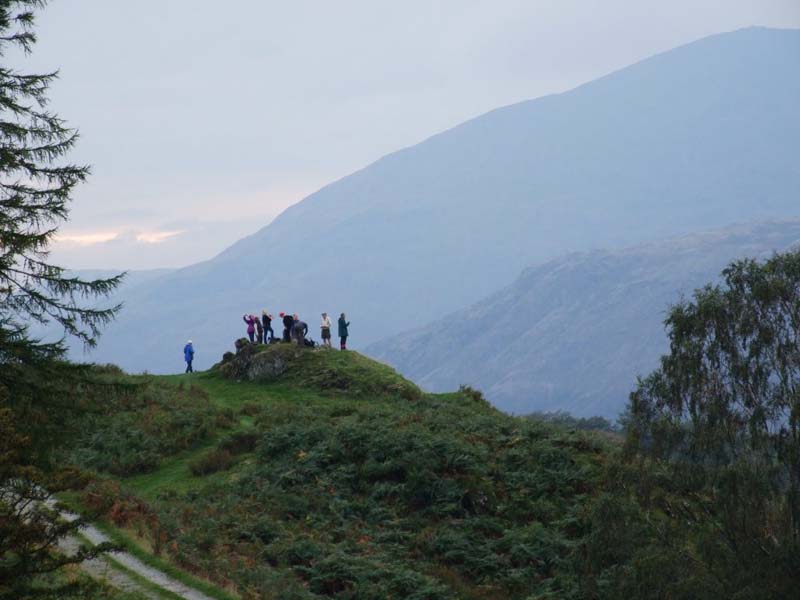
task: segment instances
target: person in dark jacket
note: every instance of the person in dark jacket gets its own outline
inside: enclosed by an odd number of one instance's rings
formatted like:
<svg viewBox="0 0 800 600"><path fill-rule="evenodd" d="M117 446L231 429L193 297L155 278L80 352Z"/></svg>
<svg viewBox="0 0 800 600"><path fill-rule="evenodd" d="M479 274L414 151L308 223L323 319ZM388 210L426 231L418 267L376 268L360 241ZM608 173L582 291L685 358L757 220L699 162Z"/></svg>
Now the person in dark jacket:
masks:
<svg viewBox="0 0 800 600"><path fill-rule="evenodd" d="M266 309L264 309L261 316L264 339L264 343L270 343L274 338L274 332L271 326L272 315L267 313Z"/></svg>
<svg viewBox="0 0 800 600"><path fill-rule="evenodd" d="M305 346L305 337L308 331L308 325L299 319L299 317L296 313L293 317L292 339L298 346L303 347Z"/></svg>
<svg viewBox="0 0 800 600"><path fill-rule="evenodd" d="M253 343L255 336L255 324L257 320L254 315L248 315L246 314L242 316L244 321L247 325L247 332L250 342Z"/></svg>
<svg viewBox="0 0 800 600"><path fill-rule="evenodd" d="M188 340L187 344L185 345L183 350L184 354L184 358L187 365L186 368L185 373L193 373L192 365L194 354L194 350L192 340Z"/></svg>
<svg viewBox="0 0 800 600"><path fill-rule="evenodd" d="M291 341L291 337L292 329L294 322L292 315L280 313L284 326L283 337L283 341L287 343Z"/></svg>
<svg viewBox="0 0 800 600"><path fill-rule="evenodd" d="M262 323L260 319L257 316L255 320L256 332L256 339L258 344L264 344L264 333Z"/></svg>
<svg viewBox="0 0 800 600"><path fill-rule="evenodd" d="M350 322L346 320L345 313L341 313L340 317L338 320L338 334L340 338L340 350L346 350L346 344L349 333L349 328Z"/></svg>

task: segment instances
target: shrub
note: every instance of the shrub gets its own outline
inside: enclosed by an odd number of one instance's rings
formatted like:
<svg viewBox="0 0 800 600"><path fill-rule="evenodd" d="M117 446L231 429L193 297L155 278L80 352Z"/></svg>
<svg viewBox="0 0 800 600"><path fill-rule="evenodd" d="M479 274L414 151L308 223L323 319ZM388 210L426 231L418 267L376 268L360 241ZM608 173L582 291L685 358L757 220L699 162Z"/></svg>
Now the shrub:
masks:
<svg viewBox="0 0 800 600"><path fill-rule="evenodd" d="M102 514L108 511L121 494L121 488L118 482L104 479L98 479L89 483L83 491L82 499L83 503L90 511Z"/></svg>
<svg viewBox="0 0 800 600"><path fill-rule="evenodd" d="M189 463L190 472L195 476L204 476L216 472L229 469L234 463L234 457L230 451L224 449L216 448L202 455Z"/></svg>
<svg viewBox="0 0 800 600"><path fill-rule="evenodd" d="M87 399L87 412L78 424L81 431L65 459L83 467L120 476L126 476L153 471L163 458L189 448L213 435L217 429L230 426L234 418L233 411L216 409L210 404L206 392L195 386L174 387L153 380L106 389L103 394Z"/></svg>
<svg viewBox="0 0 800 600"><path fill-rule="evenodd" d="M237 455L254 451L260 436L256 431L252 430L240 431L234 432L225 437L219 444L219 448L227 451L234 455Z"/></svg>
<svg viewBox="0 0 800 600"><path fill-rule="evenodd" d="M557 411L553 412L534 412L523 417L530 420L536 420L552 424L569 429L574 429L590 431L601 431L613 433L620 431L620 427L605 418L600 416L584 417L576 417L565 411Z"/></svg>

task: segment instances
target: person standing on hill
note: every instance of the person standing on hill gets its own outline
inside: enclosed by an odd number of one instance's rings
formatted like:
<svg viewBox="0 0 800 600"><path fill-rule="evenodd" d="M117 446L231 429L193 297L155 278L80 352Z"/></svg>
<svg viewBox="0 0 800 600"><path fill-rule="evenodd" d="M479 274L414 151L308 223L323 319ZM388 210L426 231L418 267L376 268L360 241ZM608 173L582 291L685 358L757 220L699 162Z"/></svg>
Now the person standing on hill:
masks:
<svg viewBox="0 0 800 600"><path fill-rule="evenodd" d="M246 314L242 316L244 321L247 325L247 333L249 337L250 342L253 343L255 334L255 324L256 320L255 316Z"/></svg>
<svg viewBox="0 0 800 600"><path fill-rule="evenodd" d="M264 343L270 343L274 338L274 332L271 326L272 315L267 313L266 309L264 309L261 316L263 329Z"/></svg>
<svg viewBox="0 0 800 600"><path fill-rule="evenodd" d="M282 321L284 325L283 337L283 341L287 343L291 341L292 328L294 323L294 320L292 316L281 312L280 315L282 317Z"/></svg>
<svg viewBox="0 0 800 600"><path fill-rule="evenodd" d="M257 317L255 317L256 334L257 344L264 344L264 332L261 320Z"/></svg>
<svg viewBox="0 0 800 600"><path fill-rule="evenodd" d="M331 320L327 313L323 312L321 316L321 337L323 345L327 347L331 347Z"/></svg>
<svg viewBox="0 0 800 600"><path fill-rule="evenodd" d="M183 350L184 354L184 358L187 365L186 368L185 373L193 373L193 369L192 365L194 354L194 350L192 340L188 340L187 344L185 345Z"/></svg>
<svg viewBox="0 0 800 600"><path fill-rule="evenodd" d="M338 320L338 334L340 338L340 350L346 350L346 344L349 333L349 328L350 322L346 320L346 316L345 313L341 313L340 317Z"/></svg>
<svg viewBox="0 0 800 600"><path fill-rule="evenodd" d="M308 331L308 325L304 322L299 319L299 317L296 313L293 317L292 336L293 341L297 343L298 346L303 347L305 346L305 337Z"/></svg>

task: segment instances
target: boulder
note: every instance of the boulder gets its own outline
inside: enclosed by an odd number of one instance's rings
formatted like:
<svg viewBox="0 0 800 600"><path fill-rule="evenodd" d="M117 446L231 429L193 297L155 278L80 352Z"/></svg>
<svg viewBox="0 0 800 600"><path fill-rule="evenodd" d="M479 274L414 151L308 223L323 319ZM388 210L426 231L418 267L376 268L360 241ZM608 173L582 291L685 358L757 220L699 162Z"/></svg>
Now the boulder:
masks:
<svg viewBox="0 0 800 600"><path fill-rule="evenodd" d="M285 373L294 359L299 358L306 349L287 344L260 345L251 343L245 337L235 340L236 353L226 352L218 366L220 373L225 377L231 379L257 381L268 381L279 377Z"/></svg>

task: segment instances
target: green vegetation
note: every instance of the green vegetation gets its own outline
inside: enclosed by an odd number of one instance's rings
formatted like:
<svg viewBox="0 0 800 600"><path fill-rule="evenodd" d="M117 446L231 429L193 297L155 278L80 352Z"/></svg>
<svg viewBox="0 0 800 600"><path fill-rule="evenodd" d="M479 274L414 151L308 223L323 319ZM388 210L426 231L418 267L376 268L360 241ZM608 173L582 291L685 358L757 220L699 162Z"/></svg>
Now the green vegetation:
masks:
<svg viewBox="0 0 800 600"><path fill-rule="evenodd" d="M557 412L534 412L525 416L529 419L551 423L567 429L574 429L590 431L602 431L611 433L620 431L619 427L603 417L598 416L588 417L576 417L565 411L559 411Z"/></svg>
<svg viewBox="0 0 800 600"><path fill-rule="evenodd" d="M174 454L162 451L157 469L120 480L98 479L83 490L82 505L104 513L110 524L138 537L138 547L223 587L234 587L242 597L515 598L569 587L568 564L573 547L585 533L582 503L594 490L605 452L605 442L590 434L570 433L546 424L512 418L496 411L473 389L446 395L424 395L389 368L352 352L298 351L279 347L265 350L296 361L269 384L225 379L219 369L192 376L132 378L133 388L149 398L160 398L168 384L176 397L189 395L198 401L180 409L207 413L209 405L230 419L211 436L217 440ZM339 387L317 384L325 374L348 384L352 397ZM92 455L79 445L71 450L75 461ZM136 435L120 436L119 446L138 444ZM110 409L106 418L130 421L120 410ZM146 407L146 403L129 399L127 406Z"/></svg>
<svg viewBox="0 0 800 600"><path fill-rule="evenodd" d="M93 579L83 572L76 566L67 566L52 573L41 575L37 578L36 592L39 598L75 598L81 600L148 600L148 597L141 593L134 591L124 591L116 588L105 582ZM150 590L149 586L143 581L143 588ZM162 600L175 600L164 595Z"/></svg>
<svg viewBox="0 0 800 600"><path fill-rule="evenodd" d="M633 394L623 437L601 422L544 414L519 419L497 412L473 388L440 395L423 394L388 368L355 353L245 347L209 372L185 376L121 378L120 382L143 397L125 401L133 412L175 400L176 412L188 412L182 420L206 431L200 437L178 428L186 442L157 446L151 471L117 479L97 462L80 465L102 471L82 492L81 505L105 514L106 527L138 553L210 581L245 598L579 599L790 598L800 569L796 557L797 403L794 384L800 370L795 334L800 328L800 255L794 253L765 263L739 262L727 271L727 289L707 288L671 310L667 323L673 351ZM86 436L69 450L74 460L87 460ZM148 421L131 419L115 408L105 415L144 428ZM138 444L136 435L120 436L120 447Z"/></svg>
<svg viewBox="0 0 800 600"><path fill-rule="evenodd" d="M77 454L66 458L82 466L115 475L125 476L154 470L163 458L196 446L209 439L218 429L232 426L233 413L213 407L202 389L191 386L177 388L152 380L143 380L105 389L97 401L87 406L80 418L80 431L73 445Z"/></svg>
<svg viewBox="0 0 800 600"><path fill-rule="evenodd" d="M631 397L625 470L618 473L619 489L628 489L638 506L616 504L610 510L639 510L640 521L619 536L614 562L625 564L638 579L660 583L676 597L696 597L700 589L707 598L770 599L796 597L800 572L800 251L777 255L764 263L748 260L733 263L724 272L724 286L708 286L695 292L694 298L672 307L667 317L671 354L662 358L661 367L642 382ZM620 597L635 590L627 577L616 582ZM644 516L655 513L659 517L649 523Z"/></svg>
<svg viewBox="0 0 800 600"><path fill-rule="evenodd" d="M216 598L473 600L544 599L766 599L794 597L800 567L800 252L777 256L764 264L743 260L725 271L725 287L707 287L672 309L667 320L672 351L631 396L623 449L606 422L547 415L520 420L498 412L475 390L466 387L453 394L428 395L387 367L355 353L244 344L208 373L161 378L127 376L115 368L65 363L63 342L43 343L29 336L26 323L55 324L90 346L118 309L82 306L115 290L121 277L86 282L47 262L48 244L67 215L71 191L88 176L88 168L60 163L78 137L45 108L52 75L23 74L0 67L0 241L0 600L44 598L137 598L88 579L77 570L80 563L111 548L109 544L65 554L57 543L78 531L83 521L66 522L46 502L55 492L107 532L110 538L146 563ZM29 51L34 42L32 9L45 6L45 0L0 0L0 57L13 46Z"/></svg>
<svg viewBox="0 0 800 600"><path fill-rule="evenodd" d="M343 353L322 348L317 352L306 352L291 344L280 344L267 346L251 345L240 339L236 344L241 348L236 354L226 353L222 362L214 367L214 371L227 379L267 382L286 381L291 388L311 391L334 397L369 398L392 396L412 400L420 398L423 393L417 386L400 376L391 368L356 353Z"/></svg>
<svg viewBox="0 0 800 600"><path fill-rule="evenodd" d="M122 276L92 281L70 276L49 261L48 246L69 213L69 201L74 188L86 179L89 168L68 163L65 159L78 137L48 106L48 90L58 74L20 72L7 65L7 57L19 51L29 53L36 41L33 11L46 5L46 0L0 0L0 143L0 359L0 599L55 598L85 598L97 591L82 578L69 579L62 575L72 566L100 552L103 548L68 555L58 551L58 541L76 531L80 523L62 523L44 502L48 493L66 489L75 478L53 461L53 450L65 441L71 431L62 423L80 411L78 405L82 390L94 384L85 368L64 362L65 343L45 343L29 336L29 324L55 324L90 347L94 345L101 328L114 317L119 307L104 308L96 302L117 288Z"/></svg>

